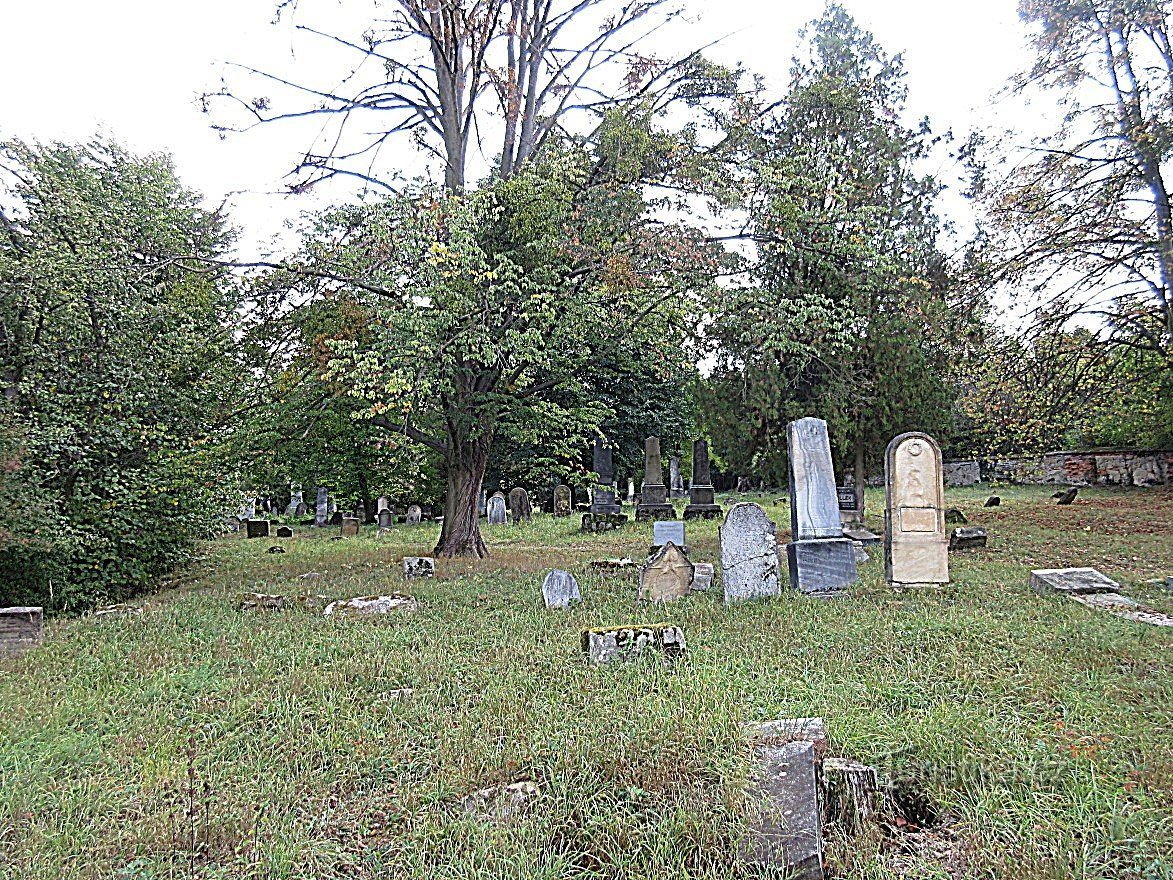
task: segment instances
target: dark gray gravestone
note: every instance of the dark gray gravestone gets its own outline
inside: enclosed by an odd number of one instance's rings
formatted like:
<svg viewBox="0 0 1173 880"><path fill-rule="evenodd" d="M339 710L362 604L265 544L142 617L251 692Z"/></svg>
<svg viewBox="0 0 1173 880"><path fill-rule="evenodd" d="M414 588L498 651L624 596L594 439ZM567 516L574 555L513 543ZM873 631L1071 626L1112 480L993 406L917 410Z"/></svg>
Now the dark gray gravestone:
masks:
<svg viewBox="0 0 1173 880"><path fill-rule="evenodd" d="M573 497L571 489L565 485L558 485L554 492L554 508L553 512L555 517L567 517L571 515L573 511Z"/></svg>
<svg viewBox="0 0 1173 880"><path fill-rule="evenodd" d="M952 530L949 540L949 550L960 550L987 546L987 533L985 529L980 527L959 527Z"/></svg>
<svg viewBox="0 0 1173 880"><path fill-rule="evenodd" d="M623 513L621 506L616 500L613 486L614 476L613 453L611 448L601 436L594 441L593 454L593 468L598 477L598 481L593 492L590 513L597 516L601 514L615 515Z"/></svg>
<svg viewBox="0 0 1173 880"><path fill-rule="evenodd" d="M329 517L329 505L327 488L322 487L318 487L316 497L315 526L320 527L326 527Z"/></svg>
<svg viewBox="0 0 1173 880"><path fill-rule="evenodd" d="M393 507L388 506L380 510L377 516L377 520L379 529L388 529L393 528L395 521L395 512Z"/></svg>
<svg viewBox="0 0 1173 880"><path fill-rule="evenodd" d="M507 519L505 496L501 492L497 492L487 500L487 514L488 524L493 525L502 525L506 523Z"/></svg>
<svg viewBox="0 0 1173 880"><path fill-rule="evenodd" d="M546 576L542 585L542 593L546 607L552 609L564 609L577 602L581 602L581 596L579 588L575 579L569 572L561 570L552 570Z"/></svg>
<svg viewBox="0 0 1173 880"><path fill-rule="evenodd" d="M990 508L1000 506L1001 500L999 496L995 495L990 495L984 503L983 507Z"/></svg>
<svg viewBox="0 0 1173 880"><path fill-rule="evenodd" d="M532 522L532 505L527 491L521 487L516 487L509 493L509 501L510 515L513 523Z"/></svg>
<svg viewBox="0 0 1173 880"><path fill-rule="evenodd" d="M1062 493L1062 495L1057 500L1057 504L1065 506L1072 504L1076 498L1079 490L1078 487L1073 487Z"/></svg>
<svg viewBox="0 0 1173 880"><path fill-rule="evenodd" d="M645 439L645 472L640 494L640 502L636 510L636 521L668 519L675 519L675 509L667 500L668 489L663 482L662 462L658 437L652 436Z"/></svg>
<svg viewBox="0 0 1173 880"><path fill-rule="evenodd" d="M753 502L742 502L732 506L719 530L722 577L726 604L761 598L775 597L780 593L778 552L775 523L770 521L763 508Z"/></svg>
<svg viewBox="0 0 1173 880"><path fill-rule="evenodd" d="M18 606L14 607L0 608L0 657L13 657L34 647L40 642L43 623L43 609L39 607Z"/></svg>
<svg viewBox="0 0 1173 880"><path fill-rule="evenodd" d="M795 741L779 745L761 745L754 748L755 767L751 790L752 817L748 834L738 842L736 857L739 862L776 869L789 880L822 880L822 837L816 773L816 750L812 742Z"/></svg>
<svg viewBox="0 0 1173 880"><path fill-rule="evenodd" d="M246 529L246 537L251 538L270 537L270 521L264 520L250 519L245 523Z"/></svg>
<svg viewBox="0 0 1173 880"><path fill-rule="evenodd" d="M709 455L706 440L696 440L693 445L692 478L689 490L689 502L684 511L683 516L685 520L697 518L714 519L723 515L723 509L715 503L715 490L712 484Z"/></svg>
<svg viewBox="0 0 1173 880"><path fill-rule="evenodd" d="M292 538L294 535L294 530L288 526L279 526L276 530L275 534L277 538Z"/></svg>
<svg viewBox="0 0 1173 880"><path fill-rule="evenodd" d="M1121 586L1093 568L1068 568L1057 569L1032 570L1030 583L1035 592L1044 595L1051 593L1076 594L1114 593L1120 592Z"/></svg>

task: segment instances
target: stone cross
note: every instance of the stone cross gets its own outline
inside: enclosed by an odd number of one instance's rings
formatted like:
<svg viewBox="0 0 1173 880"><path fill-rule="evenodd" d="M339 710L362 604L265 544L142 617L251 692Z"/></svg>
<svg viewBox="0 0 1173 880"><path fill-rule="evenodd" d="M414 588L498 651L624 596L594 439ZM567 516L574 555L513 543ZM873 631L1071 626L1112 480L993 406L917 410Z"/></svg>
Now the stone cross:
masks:
<svg viewBox="0 0 1173 880"><path fill-rule="evenodd" d="M703 440L696 440L693 445L692 478L689 491L689 503L686 507L683 515L685 520L697 518L714 519L724 514L722 508L715 503L715 491L711 481L710 464L707 442Z"/></svg>
<svg viewBox="0 0 1173 880"><path fill-rule="evenodd" d="M567 517L571 515L573 511L573 497L571 489L568 486L559 484L554 491L554 515L557 517Z"/></svg>
<svg viewBox="0 0 1173 880"><path fill-rule="evenodd" d="M816 418L805 418L789 423L787 430L789 468L792 542L787 547L789 573L792 587L804 593L822 596L831 595L858 580L855 552L851 540L844 537L840 521L834 473L826 422Z"/></svg>
<svg viewBox="0 0 1173 880"><path fill-rule="evenodd" d="M594 440L593 455L593 470L598 476L598 482L593 493L590 510L591 514L618 514L622 512L622 508L615 498L615 492L613 486L614 476L613 453L612 449L601 436Z"/></svg>
<svg viewBox="0 0 1173 880"><path fill-rule="evenodd" d="M489 525L501 525L506 523L506 502L504 494L500 492L497 492L487 500L487 517Z"/></svg>
<svg viewBox="0 0 1173 880"><path fill-rule="evenodd" d="M663 482L662 464L659 437L651 436L645 439L645 472L640 494L640 502L636 510L636 521L642 521L668 519L676 519L675 509L667 500L667 488Z"/></svg>
<svg viewBox="0 0 1173 880"><path fill-rule="evenodd" d="M733 505L719 530L722 577L726 604L761 598L775 597L780 593L778 549L775 524L770 520L762 507L753 502L744 502Z"/></svg>
<svg viewBox="0 0 1173 880"><path fill-rule="evenodd" d="M322 487L318 487L316 497L315 526L320 527L326 526L329 518L328 493L326 488Z"/></svg>
<svg viewBox="0 0 1173 880"><path fill-rule="evenodd" d="M948 584L948 540L946 536L943 507L943 464L939 445L928 435L916 431L896 436L888 445L885 457L886 500L884 549L886 578L896 587L940 585Z"/></svg>

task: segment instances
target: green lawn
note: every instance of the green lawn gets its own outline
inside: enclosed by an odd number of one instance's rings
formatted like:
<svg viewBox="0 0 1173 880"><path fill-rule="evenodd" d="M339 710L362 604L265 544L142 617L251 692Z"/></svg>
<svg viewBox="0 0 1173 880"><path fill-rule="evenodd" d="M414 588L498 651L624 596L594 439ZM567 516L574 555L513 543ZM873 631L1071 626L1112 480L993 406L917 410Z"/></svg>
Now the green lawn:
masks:
<svg viewBox="0 0 1173 880"><path fill-rule="evenodd" d="M436 527L398 527L391 538L334 541L301 528L283 556L264 552L274 541L216 541L178 582L143 600L141 616L52 620L41 648L0 664L0 878L612 878L745 877L733 861L751 752L740 731L745 721L812 715L825 717L835 752L875 764L902 804L927 798L936 825L878 833L849 846L832 840L828 866L836 877L1173 877L1173 634L1030 592L1030 568L1092 564L1156 607L1173 611L1173 597L1147 581L1173 574L1173 491L1085 490L1071 508L1055 507L1046 488L1002 488L1003 506L981 509L987 489L949 491L949 501L991 532L990 548L951 555L953 586L940 592L895 595L884 583L877 549L848 601L823 602L791 597L726 609L717 594L695 594L669 607L639 605L633 576L605 577L590 572L588 560L618 554L639 558L650 543L650 525L599 536L579 534L575 521L538 516L532 526L486 528L490 561L438 560L436 579L403 584L398 559L431 550ZM690 648L684 660L590 668L579 656L582 627L659 621L683 624ZM382 621L331 620L308 612L237 612L234 599L242 590L341 597L407 590L421 601L419 612ZM521 780L537 782L540 796L512 819L489 820L460 808L469 791ZM569 612L547 612L539 599L542 573L555 565L576 573L586 601ZM694 561L717 561L716 523L688 524ZM789 510L766 505L783 532Z"/></svg>

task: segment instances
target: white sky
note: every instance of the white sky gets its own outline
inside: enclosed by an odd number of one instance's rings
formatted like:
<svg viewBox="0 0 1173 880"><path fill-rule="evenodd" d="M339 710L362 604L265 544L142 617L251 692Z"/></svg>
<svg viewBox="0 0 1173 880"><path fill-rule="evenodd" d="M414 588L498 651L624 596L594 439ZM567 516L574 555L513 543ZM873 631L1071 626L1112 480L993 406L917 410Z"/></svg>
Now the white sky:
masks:
<svg viewBox="0 0 1173 880"><path fill-rule="evenodd" d="M326 82L340 71L307 37L293 38L285 25L271 25L275 0L102 0L0 0L0 54L5 75L0 81L0 138L83 140L98 131L114 137L136 152L165 151L173 155L182 180L217 204L230 195L233 221L244 229L246 250L280 231L283 222L313 205L307 198L281 195L281 178L308 144L313 129L274 126L221 140L197 105L198 94L217 88L224 62L235 61L262 68L293 63L304 81L320 68ZM932 0L847 0L846 4L862 27L871 30L889 53L904 52L908 76L910 117L929 116L936 131L952 128L959 138L1013 110L993 103L994 96L1012 73L1028 65L1024 29L1016 17L1016 0L983 0L973 3ZM692 0L701 20L694 27L696 45L726 33L731 35L711 53L719 61L739 60L764 76L772 90L784 90L800 27L822 11L823 0ZM300 0L321 10L335 26L370 5L342 0ZM949 198L945 210L964 225L965 204Z"/></svg>

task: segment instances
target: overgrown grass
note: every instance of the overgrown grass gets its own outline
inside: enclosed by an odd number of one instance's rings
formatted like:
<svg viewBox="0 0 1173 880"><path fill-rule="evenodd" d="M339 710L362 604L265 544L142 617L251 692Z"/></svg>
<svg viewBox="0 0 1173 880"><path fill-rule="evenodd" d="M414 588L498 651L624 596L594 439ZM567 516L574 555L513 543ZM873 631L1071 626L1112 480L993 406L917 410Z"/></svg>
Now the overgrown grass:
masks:
<svg viewBox="0 0 1173 880"><path fill-rule="evenodd" d="M957 836L956 853L966 877L1173 877L1173 687L1170 633L1030 592L1029 568L1092 564L1165 611L1170 597L1147 580L1173 574L1173 492L1085 490L1072 508L1055 507L1046 489L1002 489L1003 506L982 510L986 489L951 491L948 500L992 532L990 548L952 555L953 586L937 593L895 594L883 584L881 552L874 552L849 600L822 602L793 597L725 609L718 594L694 595L665 608L637 603L634 577L598 576L586 562L610 554L640 558L650 542L650 525L599 536L578 533L575 521L539 516L531 526L486 528L491 561L438 560L436 580L403 583L398 559L430 552L436 527L398 527L391 537L331 541L304 528L280 556L264 552L278 541L224 539L178 583L146 599L142 616L64 619L49 622L43 646L0 667L0 875L6 878L319 878L352 877L541 878L745 877L733 860L750 752L740 728L748 720L815 715L826 718L835 751L877 765L885 780L926 795ZM578 633L583 627L671 620L685 627L690 650L683 660L590 668L579 656ZM241 590L340 597L398 591L418 597L420 612L383 621L337 621L302 612L239 612L233 600ZM946 877L947 866L930 859L892 859L892 843L833 846L830 867L841 875ZM533 807L508 820L488 820L461 810L460 799L473 789L531 779L542 789ZM567 612L547 612L539 599L542 574L555 565L576 573L586 602ZM716 523L688 524L694 560L717 559ZM789 510L764 499L783 533Z"/></svg>

